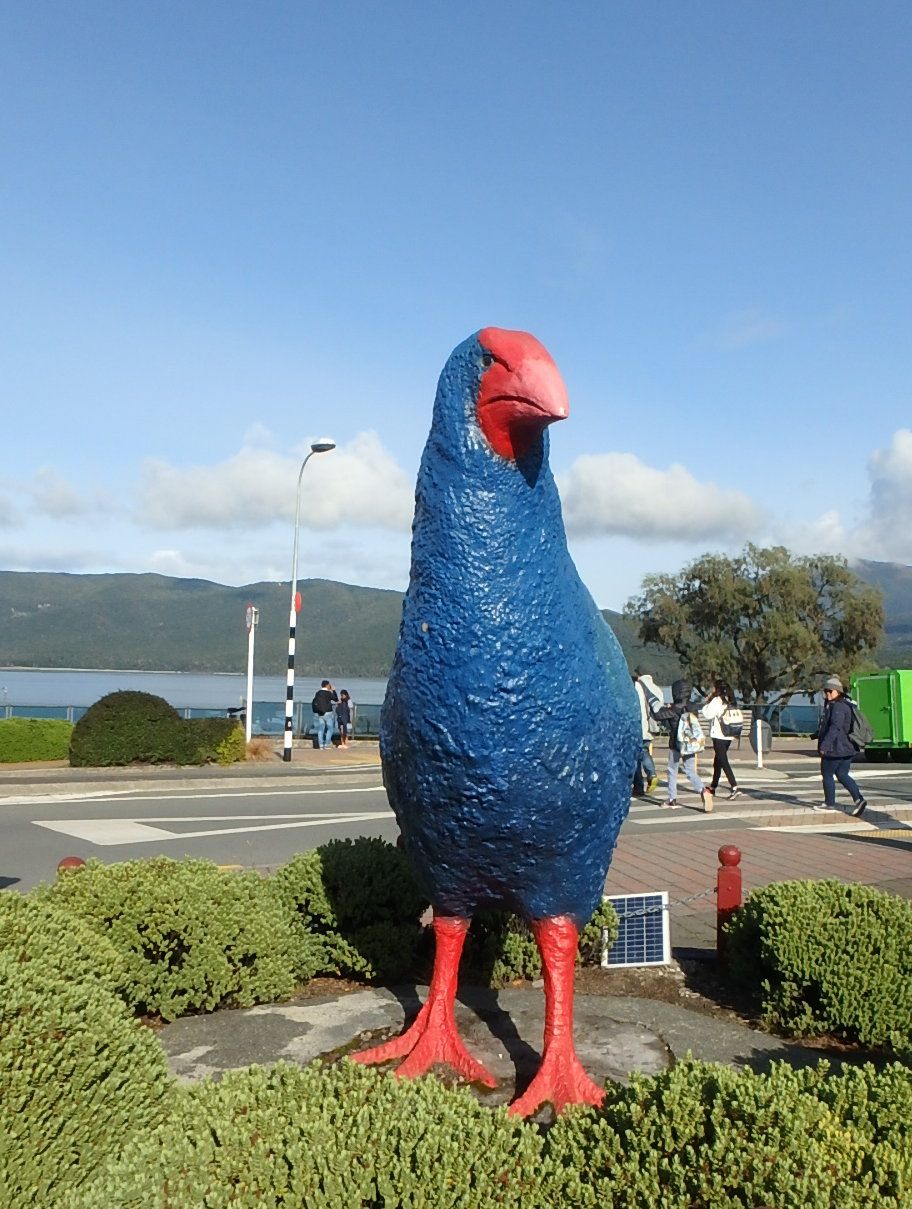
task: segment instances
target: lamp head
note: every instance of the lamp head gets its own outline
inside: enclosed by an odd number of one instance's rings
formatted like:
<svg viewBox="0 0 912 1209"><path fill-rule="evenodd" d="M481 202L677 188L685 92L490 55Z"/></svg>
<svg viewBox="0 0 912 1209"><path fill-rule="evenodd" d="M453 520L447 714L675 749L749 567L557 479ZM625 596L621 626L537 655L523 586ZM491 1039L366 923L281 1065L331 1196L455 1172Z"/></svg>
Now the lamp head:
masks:
<svg viewBox="0 0 912 1209"><path fill-rule="evenodd" d="M336 447L336 443L332 439L326 438L322 438L311 443L311 453L322 453L330 451Z"/></svg>

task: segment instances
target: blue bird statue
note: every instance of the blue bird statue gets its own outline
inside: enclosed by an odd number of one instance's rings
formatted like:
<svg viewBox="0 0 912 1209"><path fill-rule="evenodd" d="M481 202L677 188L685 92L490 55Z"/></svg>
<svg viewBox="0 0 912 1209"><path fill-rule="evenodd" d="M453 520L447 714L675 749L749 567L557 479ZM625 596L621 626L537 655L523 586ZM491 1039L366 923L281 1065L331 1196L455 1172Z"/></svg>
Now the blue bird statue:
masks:
<svg viewBox="0 0 912 1209"><path fill-rule="evenodd" d="M428 999L404 1035L356 1056L361 1063L403 1058L396 1075L415 1076L444 1061L465 1078L494 1086L492 1075L468 1053L456 1030L454 1006L460 956L471 916L490 907L516 912L528 919L542 955L546 1004L543 1060L530 1086L511 1106L511 1112L526 1116L543 1104L600 1103L603 1093L582 1069L573 1044L573 989L578 933L600 902L610 858L629 806L632 779L641 741L638 704L620 647L580 579L568 552L558 494L548 463L548 425L568 417L568 395L556 365L544 347L528 333L486 327L456 347L443 369L417 483L410 579L396 652L381 716L380 747L385 784L413 869L433 905L436 953Z"/></svg>

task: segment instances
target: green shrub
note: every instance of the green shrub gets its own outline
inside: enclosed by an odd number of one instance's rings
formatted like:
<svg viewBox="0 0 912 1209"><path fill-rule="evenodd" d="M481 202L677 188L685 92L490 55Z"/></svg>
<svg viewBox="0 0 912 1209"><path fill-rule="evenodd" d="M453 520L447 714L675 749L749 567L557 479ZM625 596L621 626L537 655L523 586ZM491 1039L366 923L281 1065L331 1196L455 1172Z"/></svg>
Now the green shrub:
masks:
<svg viewBox="0 0 912 1209"><path fill-rule="evenodd" d="M757 998L765 1026L802 1036L827 1033L869 1045L890 1046L900 1053L912 1048L912 902L870 887L828 880L777 883L752 892L729 924L729 966L733 980Z"/></svg>
<svg viewBox="0 0 912 1209"><path fill-rule="evenodd" d="M179 765L198 765L217 762L227 764L244 758L244 733L235 721L227 718L184 719L162 698L144 692L120 691L103 697L89 708L73 729L69 752L72 766L111 766L138 763L171 763Z"/></svg>
<svg viewBox="0 0 912 1209"><path fill-rule="evenodd" d="M156 1013L169 1020L191 1011L211 1010L222 1005L246 1006L289 996L294 988L291 928L269 882L252 872L236 873L221 870L210 862L196 860L176 861L164 857L108 865L92 860L86 866L35 892L42 900L82 920L112 943L126 963L126 1000L141 1013Z"/></svg>
<svg viewBox="0 0 912 1209"><path fill-rule="evenodd" d="M362 837L354 840L334 840L314 851L299 854L274 874L273 882L295 930L296 973L302 980L321 972L371 980L399 978L412 967L422 935L420 919L427 905L411 874L405 854L382 839Z"/></svg>
<svg viewBox="0 0 912 1209"><path fill-rule="evenodd" d="M0 721L0 763L63 760L67 759L73 724L62 719L9 718Z"/></svg>
<svg viewBox="0 0 912 1209"><path fill-rule="evenodd" d="M45 902L36 901L11 891L0 892L0 954L20 963L41 960L51 965L63 975L78 981L93 979L112 993L122 994L126 984L126 968L124 960L107 939L100 936L81 920L73 917Z"/></svg>
<svg viewBox="0 0 912 1209"><path fill-rule="evenodd" d="M215 759L218 764L224 766L243 761L247 759L246 735L243 727L235 723L231 723L229 719L224 719L231 724L231 729L225 738L218 743L215 750Z"/></svg>
<svg viewBox="0 0 912 1209"><path fill-rule="evenodd" d="M204 1083L187 1092L172 1119L147 1136L134 1138L86 1193L67 1202L67 1209L187 1209L198 1205L213 1209L268 1209L273 1206L348 1209L363 1205L413 1208L530 1206L536 1189L542 1143L536 1131L509 1118L504 1109L488 1110L463 1091L448 1091L435 1080L399 1081L345 1062L332 1070L310 1067L303 1070L284 1065L229 1073L218 1083Z"/></svg>
<svg viewBox="0 0 912 1209"><path fill-rule="evenodd" d="M7 1209L43 1209L57 1204L58 1194L95 1174L106 1157L117 1152L134 1130L154 1128L167 1118L171 1087L162 1050L153 1033L130 1017L124 1005L95 979L80 979L44 960L22 961L6 950L0 954L0 1203Z"/></svg>
<svg viewBox="0 0 912 1209"><path fill-rule="evenodd" d="M909 1123L912 1112L912 1073L897 1066L879 1074L870 1066L841 1077L828 1076L826 1062L815 1069L797 1070L777 1064L768 1076L685 1060L667 1073L651 1078L634 1076L630 1087L610 1086L600 1110L576 1109L563 1113L549 1134L541 1188L543 1204L624 1209L733 1209L768 1206L780 1209L846 1209L857 1206L884 1209L906 1209L912 1201L912 1156L909 1145Z"/></svg>
<svg viewBox="0 0 912 1209"><path fill-rule="evenodd" d="M533 980L540 977L542 970L540 954L531 928L520 916L506 912L480 912L473 918L466 948L466 965L480 978L495 989L517 980ZM578 962L585 965L600 965L604 938L611 947L617 938L619 927L617 914L609 902L603 900L589 922L580 932Z"/></svg>
<svg viewBox="0 0 912 1209"><path fill-rule="evenodd" d="M75 725L70 746L70 761L73 766L103 766L122 765L138 762L155 763L172 762L181 720L176 711L163 698L143 692L120 691L106 695L92 705Z"/></svg>
<svg viewBox="0 0 912 1209"><path fill-rule="evenodd" d="M576 1108L564 1113L544 1138L536 1127L480 1105L464 1090L447 1090L434 1079L402 1081L344 1062L333 1068L253 1067L177 1092L169 1119L150 1132L136 1133L92 1182L67 1197L60 1209L253 1209L307 1205L308 1209L485 1207L641 1209L907 1209L912 1200L912 1072L896 1064L879 1072L869 1065L833 1077L826 1066L797 1071L781 1063L768 1076L687 1060L653 1079L635 1075L630 1087L610 1086L602 1109Z"/></svg>

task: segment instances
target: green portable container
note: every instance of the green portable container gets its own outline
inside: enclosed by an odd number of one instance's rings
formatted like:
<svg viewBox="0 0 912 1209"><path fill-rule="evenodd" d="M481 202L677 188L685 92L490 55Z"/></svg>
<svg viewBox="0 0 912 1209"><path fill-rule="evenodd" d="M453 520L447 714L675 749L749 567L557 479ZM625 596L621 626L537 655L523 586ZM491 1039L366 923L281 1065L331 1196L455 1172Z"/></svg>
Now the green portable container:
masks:
<svg viewBox="0 0 912 1209"><path fill-rule="evenodd" d="M868 761L892 759L903 762L912 762L912 669L890 671L854 678L852 682L852 695L873 730L874 738L865 750Z"/></svg>

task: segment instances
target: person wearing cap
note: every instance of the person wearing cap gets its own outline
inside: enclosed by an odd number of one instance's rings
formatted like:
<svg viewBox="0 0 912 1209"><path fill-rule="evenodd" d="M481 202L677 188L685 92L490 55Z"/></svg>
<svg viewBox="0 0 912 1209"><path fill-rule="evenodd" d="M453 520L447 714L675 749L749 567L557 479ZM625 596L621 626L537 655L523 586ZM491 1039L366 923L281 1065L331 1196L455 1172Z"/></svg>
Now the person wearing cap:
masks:
<svg viewBox="0 0 912 1209"><path fill-rule="evenodd" d="M855 817L862 815L867 804L858 786L850 774L852 757L858 754L848 735L852 724L852 709L846 697L846 692L839 676L831 676L825 682L823 688L826 704L823 719L817 735L818 750L821 760L821 774L823 783L824 803L812 808L819 811L836 809L836 779L851 794L853 804L849 814Z"/></svg>

